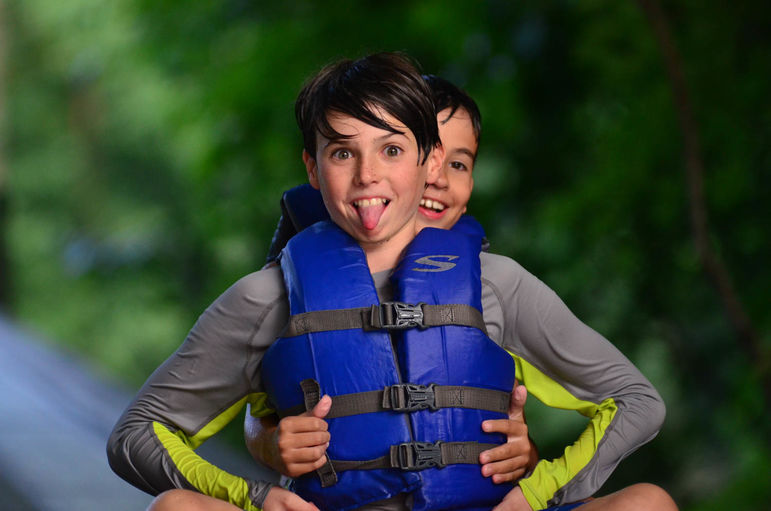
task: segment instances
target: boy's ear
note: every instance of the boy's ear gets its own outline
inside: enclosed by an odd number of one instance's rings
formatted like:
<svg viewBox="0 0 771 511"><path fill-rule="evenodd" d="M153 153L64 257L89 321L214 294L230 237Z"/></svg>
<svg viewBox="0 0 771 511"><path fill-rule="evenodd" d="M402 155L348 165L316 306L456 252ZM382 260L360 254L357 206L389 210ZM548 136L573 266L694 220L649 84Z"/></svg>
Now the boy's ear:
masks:
<svg viewBox="0 0 771 511"><path fill-rule="evenodd" d="M312 187L318 190L320 187L318 177L318 169L315 158L310 155L306 150L303 150L302 157L303 161L305 165L309 183Z"/></svg>
<svg viewBox="0 0 771 511"><path fill-rule="evenodd" d="M427 164L428 164L426 182L427 185L435 183L439 176L445 155L445 147L440 143L435 145L428 157Z"/></svg>

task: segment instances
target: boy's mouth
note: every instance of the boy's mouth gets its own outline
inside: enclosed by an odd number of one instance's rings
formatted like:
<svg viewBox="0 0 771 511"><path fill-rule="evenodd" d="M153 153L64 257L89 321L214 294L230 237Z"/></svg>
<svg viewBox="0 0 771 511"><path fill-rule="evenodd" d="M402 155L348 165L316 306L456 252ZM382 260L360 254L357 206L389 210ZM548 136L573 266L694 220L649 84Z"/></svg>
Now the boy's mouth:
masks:
<svg viewBox="0 0 771 511"><path fill-rule="evenodd" d="M355 208L365 229L370 230L374 229L377 225L383 213L391 200L380 197L372 198L358 199L353 201L354 208Z"/></svg>
<svg viewBox="0 0 771 511"><path fill-rule="evenodd" d="M447 206L439 201L431 199L424 198L420 200L419 206L420 212L429 218L437 218L442 217L444 213Z"/></svg>

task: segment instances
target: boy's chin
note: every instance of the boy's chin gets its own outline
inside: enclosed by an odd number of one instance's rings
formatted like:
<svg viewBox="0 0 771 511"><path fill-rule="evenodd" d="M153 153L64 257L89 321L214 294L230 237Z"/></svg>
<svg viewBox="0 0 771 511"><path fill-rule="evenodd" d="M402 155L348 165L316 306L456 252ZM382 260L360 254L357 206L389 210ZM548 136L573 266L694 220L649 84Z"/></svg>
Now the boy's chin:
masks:
<svg viewBox="0 0 771 511"><path fill-rule="evenodd" d="M419 210L418 219L417 218L418 224L421 228L425 227L429 227L443 229L450 229L454 223L449 216L449 210L445 209L443 212L438 212L421 207Z"/></svg>

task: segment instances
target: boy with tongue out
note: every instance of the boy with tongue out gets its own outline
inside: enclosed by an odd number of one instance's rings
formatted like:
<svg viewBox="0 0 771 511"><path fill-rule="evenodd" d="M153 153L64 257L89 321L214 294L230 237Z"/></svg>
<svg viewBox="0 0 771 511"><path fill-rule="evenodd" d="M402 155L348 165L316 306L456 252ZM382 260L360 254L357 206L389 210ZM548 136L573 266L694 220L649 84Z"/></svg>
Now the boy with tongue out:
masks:
<svg viewBox="0 0 771 511"><path fill-rule="evenodd" d="M274 412L266 404L266 382L285 369L261 362L268 346L292 346L288 326L303 331L305 321L291 322L283 270L272 265L237 282L203 313L182 346L151 376L115 426L108 443L108 458L114 470L134 485L152 494L175 488L193 489L221 500L200 500L188 492L169 491L152 503L153 509L233 509L229 502L241 509L314 509L313 505L270 483L246 480L223 472L196 455L193 449L219 430L249 402L256 417ZM389 295L388 275L419 230L417 211L427 183L442 188L439 172L444 155L437 132L436 115L424 82L409 63L399 56L385 54L339 63L324 69L300 92L296 110L305 145L303 156L310 184L320 189L331 219L349 238L362 251L364 268L380 294ZM548 288L508 258L480 253L484 330L494 342L515 355L518 376L529 386L541 382L551 405L574 407L592 419L584 435L555 462L542 462L510 492L512 509L537 509L586 497L595 492L621 459L654 436L663 418L663 406L657 393L639 372L603 338L578 321ZM370 508L489 509L491 504L431 507L414 484L424 476L390 469L372 471L378 477L404 477L408 484L400 494L385 494L386 501L360 500ZM441 458L429 458L425 477L452 474L465 463L477 463L475 455L453 450L446 461L443 448ZM367 471L340 466L338 488L368 491ZM460 478L438 488L430 498L463 499L471 488ZM436 255L421 272L443 271L456 265L454 256ZM376 444L382 439L361 430L357 435L332 437L330 444L365 441ZM492 378L495 372L490 366L469 363L468 376L474 380ZM427 462L396 449L396 463L407 468ZM322 405L312 387L304 388L308 410ZM477 392L478 407L495 407L509 402L490 403L489 392ZM355 473L363 473L363 487L345 486L344 479ZM451 204L438 195L427 197L429 209ZM348 278L325 281L330 285L350 286ZM479 421L466 427L472 435L479 431ZM311 259L328 257L312 251L305 251ZM428 359L442 360L438 349ZM499 363L512 359L504 351ZM470 478L480 470L471 466ZM354 364L339 369L357 370ZM285 273L292 270L281 261Z"/></svg>

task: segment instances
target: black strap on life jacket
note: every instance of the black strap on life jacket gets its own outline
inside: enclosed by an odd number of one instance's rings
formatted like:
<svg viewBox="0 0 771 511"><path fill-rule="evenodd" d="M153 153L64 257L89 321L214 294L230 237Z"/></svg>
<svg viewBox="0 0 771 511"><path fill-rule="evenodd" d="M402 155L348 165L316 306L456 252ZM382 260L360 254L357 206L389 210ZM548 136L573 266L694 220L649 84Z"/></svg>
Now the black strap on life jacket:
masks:
<svg viewBox="0 0 771 511"><path fill-rule="evenodd" d="M493 444L474 442L445 442L439 441L434 443L428 442L408 442L390 446L389 454L375 459L359 461L351 460L329 460L335 471L380 469L387 468L397 468L403 470L421 470L434 467L440 468L450 464L478 464L479 455L484 451L498 446L498 444Z"/></svg>
<svg viewBox="0 0 771 511"><path fill-rule="evenodd" d="M332 398L332 406L325 419L384 410L412 412L418 410L451 407L476 408L507 413L511 394L501 391L473 387L406 384L396 384L382 390L341 395ZM388 454L375 459L365 460L332 460L325 452L326 462L316 472L324 488L338 483L337 472L348 470L364 470L394 468L411 471L454 464L478 464L481 452L499 446L495 444L475 442L426 442L408 442L390 446ZM279 416L295 415L312 409L320 401L321 393L319 383L311 378L300 383L304 396L304 406L281 411Z"/></svg>
<svg viewBox="0 0 771 511"><path fill-rule="evenodd" d="M332 406L326 417L328 419L360 414L385 411L402 412L411 412L428 409L433 410L453 407L485 410L507 414L511 395L505 391L465 386L424 385L407 383L388 386L381 390L377 390L337 395L332 398ZM308 409L306 404L277 411L280 418L297 415Z"/></svg>
<svg viewBox="0 0 771 511"><path fill-rule="evenodd" d="M318 382L312 379L306 379L300 383L304 396L304 406L307 411L311 411L319 401L321 397L320 388ZM320 479L322 487L327 487L336 484L338 480L335 470L327 453L325 451L326 463L315 471Z"/></svg>
<svg viewBox="0 0 771 511"><path fill-rule="evenodd" d="M453 325L465 326L477 328L487 335L486 326L481 312L473 306L462 304L429 305L423 303L411 304L399 302L385 302L367 307L313 311L292 315L286 328L280 337L291 337L316 332L351 329L376 330L400 330L410 328L425 328L434 326Z"/></svg>

